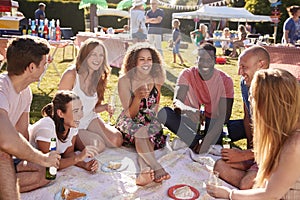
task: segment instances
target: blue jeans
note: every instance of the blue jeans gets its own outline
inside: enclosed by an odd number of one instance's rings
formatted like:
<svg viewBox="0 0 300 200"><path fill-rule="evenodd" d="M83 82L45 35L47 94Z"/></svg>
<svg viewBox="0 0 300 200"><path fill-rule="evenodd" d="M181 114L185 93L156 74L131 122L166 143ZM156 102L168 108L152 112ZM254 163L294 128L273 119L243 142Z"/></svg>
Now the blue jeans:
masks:
<svg viewBox="0 0 300 200"><path fill-rule="evenodd" d="M163 107L158 113L157 118L158 116L158 121L168 128L168 129L174 133L186 143L191 149L197 144L199 140L204 138L210 125L213 126L215 122L215 119L206 118L205 130L205 134L201 135L197 134L197 123L195 123L186 116L184 115L177 114L174 110L169 107ZM244 130L243 120L229 120L228 125L229 137L233 140L231 141L236 141L241 139L246 138L245 129ZM217 144L221 144L222 140L222 135L220 132L220 136L217 140Z"/></svg>

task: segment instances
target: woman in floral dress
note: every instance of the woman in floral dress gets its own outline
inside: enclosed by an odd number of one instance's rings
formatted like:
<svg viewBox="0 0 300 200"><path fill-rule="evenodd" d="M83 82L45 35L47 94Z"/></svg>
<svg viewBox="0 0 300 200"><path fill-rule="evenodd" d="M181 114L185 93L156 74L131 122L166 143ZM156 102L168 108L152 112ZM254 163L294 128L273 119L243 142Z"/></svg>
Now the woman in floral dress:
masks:
<svg viewBox="0 0 300 200"><path fill-rule="evenodd" d="M136 183L138 185L144 186L152 182L161 182L170 178L170 176L157 161L154 154L154 150L165 146L166 138L163 134L161 124L157 121L156 116L160 98L160 90L165 78L165 73L162 67L162 61L158 51L147 43L137 43L130 48L125 56L122 69L123 73L118 82L118 90L123 109L123 110L117 120L116 127L123 133L124 145L130 145L135 146L138 155L138 160L140 167L140 173L137 178Z"/></svg>

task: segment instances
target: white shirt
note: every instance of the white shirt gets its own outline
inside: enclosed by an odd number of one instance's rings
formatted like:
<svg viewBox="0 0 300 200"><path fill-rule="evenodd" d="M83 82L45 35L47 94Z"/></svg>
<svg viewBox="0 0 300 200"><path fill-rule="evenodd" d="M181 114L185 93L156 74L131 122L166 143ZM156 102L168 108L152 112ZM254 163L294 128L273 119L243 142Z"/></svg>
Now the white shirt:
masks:
<svg viewBox="0 0 300 200"><path fill-rule="evenodd" d="M11 122L13 126L15 126L21 116L24 112L30 112L30 107L32 100L32 93L29 87L26 87L25 89L18 93L16 92L10 79L8 75L6 74L0 74L0 109L1 109L5 110L8 114L9 119Z"/></svg>
<svg viewBox="0 0 300 200"><path fill-rule="evenodd" d="M68 147L72 146L72 138L78 134L78 129L76 128L71 128L67 138L64 143L60 141L57 137L56 133L55 124L53 120L49 117L44 117L29 127L29 140L32 146L36 147L37 149L37 141L40 141L49 142L50 144L51 138L56 138L57 144L57 150L60 154L64 153L67 149Z"/></svg>

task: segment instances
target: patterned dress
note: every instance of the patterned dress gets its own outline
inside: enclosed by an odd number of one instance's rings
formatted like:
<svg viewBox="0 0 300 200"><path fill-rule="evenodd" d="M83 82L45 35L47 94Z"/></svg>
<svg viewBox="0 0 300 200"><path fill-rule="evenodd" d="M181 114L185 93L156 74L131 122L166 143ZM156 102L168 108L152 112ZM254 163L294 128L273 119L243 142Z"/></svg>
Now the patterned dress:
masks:
<svg viewBox="0 0 300 200"><path fill-rule="evenodd" d="M159 99L159 94L157 89L154 84L154 86L151 91L147 100L145 98L140 101L139 111L135 117L133 118L126 116L124 109L117 120L116 127L118 129L122 132L124 141L122 145L129 146L134 146L135 142L135 134L140 128L144 126L148 126L148 133L150 142L154 144L154 149L159 149L165 146L166 141L166 137L163 133L161 124L157 120L155 111L154 110L155 106ZM130 90L132 99L135 95ZM146 103L147 102L147 106Z"/></svg>

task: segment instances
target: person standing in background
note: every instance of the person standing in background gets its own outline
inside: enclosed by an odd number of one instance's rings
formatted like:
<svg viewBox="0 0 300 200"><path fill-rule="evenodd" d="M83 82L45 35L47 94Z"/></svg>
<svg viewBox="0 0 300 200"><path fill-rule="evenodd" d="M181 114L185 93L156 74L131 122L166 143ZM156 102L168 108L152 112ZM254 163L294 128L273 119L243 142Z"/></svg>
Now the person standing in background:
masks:
<svg viewBox="0 0 300 200"><path fill-rule="evenodd" d="M35 12L35 19L44 20L46 17L45 11L46 5L43 3L39 3L38 6L39 6L37 10Z"/></svg>
<svg viewBox="0 0 300 200"><path fill-rule="evenodd" d="M147 38L147 31L145 23L145 18L144 1L142 0L134 0L132 6L132 7L129 12L130 12L130 30L133 41L133 43L140 42L144 42Z"/></svg>
<svg viewBox="0 0 300 200"><path fill-rule="evenodd" d="M173 29L172 33L173 39L173 63L176 63L176 54L177 54L181 62L180 61L180 65L184 65L184 61L179 51L181 38L181 34L179 29L180 23L181 22L177 19L174 19L172 22Z"/></svg>
<svg viewBox="0 0 300 200"><path fill-rule="evenodd" d="M283 34L282 43L285 44L294 44L298 41L296 40L300 40L300 19L299 21L300 13L300 6L294 5L295 6L290 6L287 10L290 16L284 23L283 28Z"/></svg>
<svg viewBox="0 0 300 200"><path fill-rule="evenodd" d="M158 1L156 0L150 0L151 9L146 12L146 22L148 25L148 40L160 53L163 57L163 53L161 45L162 37L162 32L161 23L163 19L164 15L164 13L163 9L158 8Z"/></svg>

